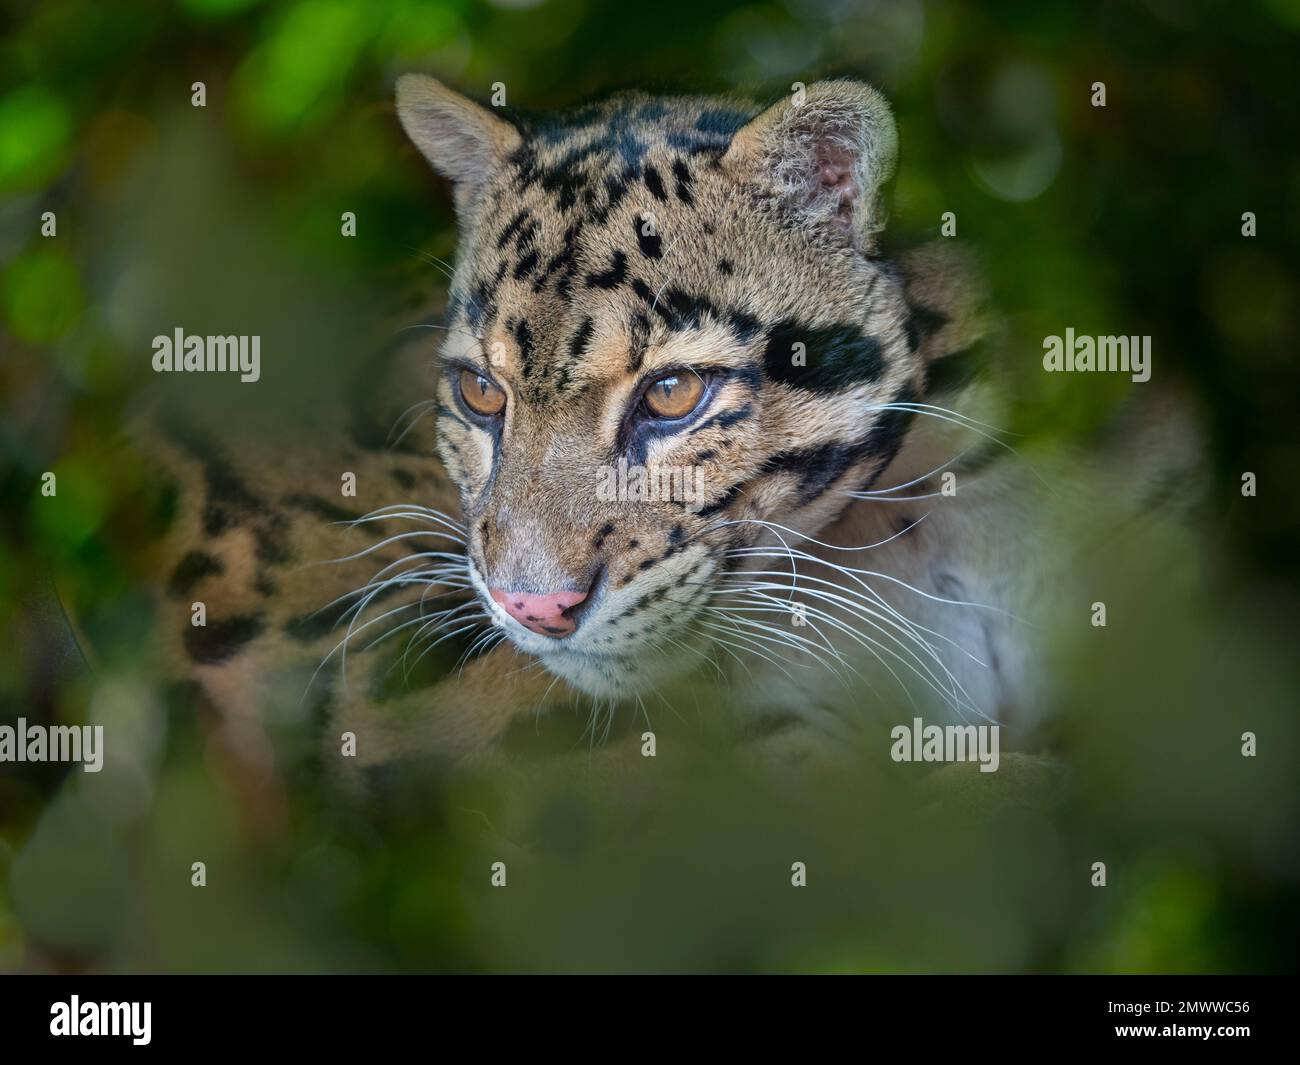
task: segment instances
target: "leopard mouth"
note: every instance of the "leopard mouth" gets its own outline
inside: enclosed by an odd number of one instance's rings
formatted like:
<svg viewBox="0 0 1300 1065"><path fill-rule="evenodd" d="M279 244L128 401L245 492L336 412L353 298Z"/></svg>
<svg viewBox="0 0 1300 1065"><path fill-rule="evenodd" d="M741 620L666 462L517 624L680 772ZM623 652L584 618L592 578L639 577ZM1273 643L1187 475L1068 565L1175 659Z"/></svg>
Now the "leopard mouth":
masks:
<svg viewBox="0 0 1300 1065"><path fill-rule="evenodd" d="M655 692L688 676L712 661L699 648L711 641L693 624L708 596L696 593L679 604L681 610L660 624L672 626L671 638L642 638L617 649L600 646L619 634L615 618L600 617L601 613L622 608L622 604L609 604L609 582L602 566L590 610L584 611L578 631L558 639L526 629L493 598L471 553L466 571L479 604L487 612L491 625L502 632L519 650L536 658L547 671L587 697L620 701Z"/></svg>
<svg viewBox="0 0 1300 1065"><path fill-rule="evenodd" d="M682 662L635 650L625 653L572 651L557 646L553 651L537 655L545 668L584 694L604 698L630 698L638 694L657 689L669 675L679 676Z"/></svg>

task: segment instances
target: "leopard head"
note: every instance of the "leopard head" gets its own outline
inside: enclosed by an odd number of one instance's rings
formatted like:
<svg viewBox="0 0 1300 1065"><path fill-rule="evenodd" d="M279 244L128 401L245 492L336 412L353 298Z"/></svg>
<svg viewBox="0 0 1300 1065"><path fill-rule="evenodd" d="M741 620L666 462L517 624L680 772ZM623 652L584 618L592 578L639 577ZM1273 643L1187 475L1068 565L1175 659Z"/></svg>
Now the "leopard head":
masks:
<svg viewBox="0 0 1300 1065"><path fill-rule="evenodd" d="M876 256L881 186L893 169L897 139L888 107L876 90L851 80L820 81L765 110L731 98L625 95L545 118L504 117L423 76L407 75L398 82L398 114L410 138L435 168L453 182L460 237L437 387L440 455L461 492L471 578L493 620L518 647L584 692L602 696L633 694L680 670L711 641L710 611L746 545L812 536L842 512L851 491L867 487L896 453L925 377L918 339L898 270Z"/></svg>

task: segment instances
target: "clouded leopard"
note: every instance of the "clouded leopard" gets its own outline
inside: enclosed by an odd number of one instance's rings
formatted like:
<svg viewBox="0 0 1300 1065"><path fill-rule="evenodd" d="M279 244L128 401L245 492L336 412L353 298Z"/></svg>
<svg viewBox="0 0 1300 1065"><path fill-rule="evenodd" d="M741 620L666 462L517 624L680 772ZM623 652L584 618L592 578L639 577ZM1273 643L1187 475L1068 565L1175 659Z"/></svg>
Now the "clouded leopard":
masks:
<svg viewBox="0 0 1300 1065"><path fill-rule="evenodd" d="M279 443L159 415L147 432L180 486L178 520L154 563L164 610L163 649L217 710L229 746L246 765L273 765L260 716L276 686L319 693L329 750L351 731L360 768L404 758L472 759L492 749L516 721L575 695L592 707L592 727L688 698L708 709L716 692L749 723L773 721L832 745L881 714L1000 723L1022 738L1033 732L1050 692L1033 628L1045 611L1079 608L1067 567L1048 560L1070 505L1089 499L1090 473L1053 455L1027 460L998 428L1003 399L967 357L996 339L969 259L944 242L886 258L882 189L895 167L897 132L883 96L855 80L821 81L764 109L737 98L622 95L560 114L526 118L483 107L423 76L407 75L397 85L397 114L412 143L452 185L461 238L443 315L412 335L411 350L376 368L373 404L362 414L321 414L318 434ZM1157 429L1106 505L1123 509L1178 451L1177 434ZM400 681L443 640L464 660L432 688ZM340 471L355 475L356 498L339 496ZM689 471L690 479L654 478L658 470ZM206 624L193 625L193 603L203 602Z"/></svg>

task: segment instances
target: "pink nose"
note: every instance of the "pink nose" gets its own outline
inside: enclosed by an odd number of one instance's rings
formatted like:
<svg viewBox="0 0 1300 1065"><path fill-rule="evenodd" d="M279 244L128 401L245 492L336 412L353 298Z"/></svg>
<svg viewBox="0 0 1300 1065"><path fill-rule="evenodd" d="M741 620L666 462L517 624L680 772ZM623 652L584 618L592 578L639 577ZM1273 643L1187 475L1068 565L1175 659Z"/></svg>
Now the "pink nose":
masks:
<svg viewBox="0 0 1300 1065"><path fill-rule="evenodd" d="M577 620L566 616L566 612L579 604L587 598L587 593L570 591L547 594L535 594L519 592L507 592L493 587L490 592L493 599L517 621L532 632L542 635L559 638L569 635L577 629Z"/></svg>

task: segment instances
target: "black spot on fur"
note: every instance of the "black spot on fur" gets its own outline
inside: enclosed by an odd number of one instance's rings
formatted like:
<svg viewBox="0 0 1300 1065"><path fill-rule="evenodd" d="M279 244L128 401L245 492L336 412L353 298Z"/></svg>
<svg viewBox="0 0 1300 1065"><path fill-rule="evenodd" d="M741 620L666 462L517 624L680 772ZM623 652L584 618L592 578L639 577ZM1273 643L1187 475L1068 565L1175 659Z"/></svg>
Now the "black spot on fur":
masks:
<svg viewBox="0 0 1300 1065"><path fill-rule="evenodd" d="M643 595L626 608L616 617L615 621L621 621L631 617L644 608L648 601L648 596Z"/></svg>
<svg viewBox="0 0 1300 1065"><path fill-rule="evenodd" d="M534 353L534 341L532 332L526 320L521 318L514 327L514 336L519 349L520 357L524 376L530 375Z"/></svg>
<svg viewBox="0 0 1300 1065"><path fill-rule="evenodd" d="M686 292L678 288L669 286L661 294L657 308L668 324L675 330L700 327L707 316L717 320L723 317L716 307L705 297Z"/></svg>
<svg viewBox="0 0 1300 1065"><path fill-rule="evenodd" d="M936 396L959 390L981 375L986 370L986 354L979 345L969 350L947 355L930 364L928 368L926 382L926 396Z"/></svg>
<svg viewBox="0 0 1300 1065"><path fill-rule="evenodd" d="M740 422L749 419L753 414L753 408L751 404L746 404L741 407L717 413L692 429L688 435L693 435L710 428L727 429Z"/></svg>
<svg viewBox="0 0 1300 1065"><path fill-rule="evenodd" d="M881 346L875 338L865 334L856 325L844 324L813 328L790 318L772 326L764 353L764 367L769 379L795 387L820 392L832 391L854 384L878 379L884 368ZM796 344L804 345L804 366L795 364Z"/></svg>
<svg viewBox="0 0 1300 1065"><path fill-rule="evenodd" d="M292 557L287 544L287 523L282 515L274 511L243 482L217 443L195 426L178 418L167 418L162 421L162 430L175 444L201 464L205 486L205 499L202 514L205 535L216 536L243 525L252 529L258 561L270 564L286 562Z"/></svg>
<svg viewBox="0 0 1300 1065"><path fill-rule="evenodd" d="M660 173L651 165L647 164L644 169L644 181L648 189L655 198L662 202L667 202L668 197Z"/></svg>
<svg viewBox="0 0 1300 1065"><path fill-rule="evenodd" d="M211 504L207 504L204 509L202 518L204 534L209 537L219 536L234 525L229 511L224 508Z"/></svg>
<svg viewBox="0 0 1300 1065"><path fill-rule="evenodd" d="M682 160L678 159L673 162L672 171L676 182L675 191L679 199L688 206L694 206L694 199L692 189L693 177L687 164Z"/></svg>
<svg viewBox="0 0 1300 1065"><path fill-rule="evenodd" d="M631 288L636 295L649 306L654 305L654 294L646 283L639 278L634 278L631 282Z"/></svg>
<svg viewBox="0 0 1300 1065"><path fill-rule="evenodd" d="M255 555L259 562L276 565L293 561L293 552L289 549L287 536L288 524L283 515L276 513L267 515L264 521L252 525L255 544Z"/></svg>
<svg viewBox="0 0 1300 1065"><path fill-rule="evenodd" d="M718 261L718 269L720 273L726 276L731 276L734 272L734 266L728 259L724 258Z"/></svg>
<svg viewBox="0 0 1300 1065"><path fill-rule="evenodd" d="M606 195L605 203L593 214L593 222L598 225L603 225L610 215L624 199L629 189L630 182L635 179L637 172L634 167L630 166L619 176L607 176L604 180L603 185Z"/></svg>
<svg viewBox="0 0 1300 1065"><path fill-rule="evenodd" d="M539 185L546 192L555 196L557 208L561 211L569 211L575 203L583 182L583 176L578 167L591 152L590 148L572 150L553 165L543 165L538 158L536 148L526 142L508 158L508 162L516 167L516 185L521 191Z"/></svg>
<svg viewBox="0 0 1300 1065"><path fill-rule="evenodd" d="M782 452L770 457L765 464L765 472L789 471L798 475L798 506L807 505L835 484L855 465L868 459L876 460L875 467L866 485L871 485L895 457L913 417L911 411L887 410L879 414L876 422L862 441L855 443L836 443ZM910 386L905 386L893 402L909 402L916 397Z"/></svg>
<svg viewBox="0 0 1300 1065"><path fill-rule="evenodd" d="M522 253L533 246L536 235L540 229L539 222L531 220L518 231L514 242L517 250Z"/></svg>
<svg viewBox="0 0 1300 1065"><path fill-rule="evenodd" d="M535 249L531 249L518 262L513 272L513 277L517 280L521 280L530 274L537 266L540 260L540 257Z"/></svg>
<svg viewBox="0 0 1300 1065"><path fill-rule="evenodd" d="M728 316L728 321L742 343L747 343L760 333L763 324L756 317L741 310L731 310Z"/></svg>
<svg viewBox="0 0 1300 1065"><path fill-rule="evenodd" d="M629 355L627 365L628 373L635 373L640 369L649 340L650 330L650 321L644 314L636 313L629 324Z"/></svg>
<svg viewBox="0 0 1300 1065"><path fill-rule="evenodd" d="M582 322L570 341L568 351L570 359L577 360L586 355L594 330L594 322L590 316L584 318Z"/></svg>
<svg viewBox="0 0 1300 1065"><path fill-rule="evenodd" d="M904 331L906 338L909 352L915 353L918 349L920 345L920 336L918 327L913 317L909 314L904 323Z"/></svg>
<svg viewBox="0 0 1300 1065"><path fill-rule="evenodd" d="M692 156L704 154L715 156L721 155L730 142L730 136L702 133L695 130L671 130L666 135L665 140L670 147Z"/></svg>
<svg viewBox="0 0 1300 1065"><path fill-rule="evenodd" d="M168 592L172 597L179 598L186 596L197 583L205 577L222 573L224 569L222 562L212 555L198 551L189 551L178 563L168 583Z"/></svg>
<svg viewBox="0 0 1300 1065"><path fill-rule="evenodd" d="M765 472L793 472L799 476L797 504L802 507L813 501L838 481L846 472L871 452L864 440L857 443L836 443L782 452L770 457L765 464Z"/></svg>
<svg viewBox="0 0 1300 1065"><path fill-rule="evenodd" d="M552 256L534 278L533 287L534 292L540 292L552 278L555 278L555 290L562 298L567 299L571 285L572 276L576 266L577 237L585 222L581 218L574 221L566 230L561 242L561 250Z"/></svg>
<svg viewBox="0 0 1300 1065"><path fill-rule="evenodd" d="M701 508L696 515L700 518L710 517L724 510L741 495L745 487L745 483L741 482L732 485L713 503Z"/></svg>
<svg viewBox="0 0 1300 1065"><path fill-rule="evenodd" d="M949 323L950 317L943 312L918 304L913 304L906 324L913 352L917 349L921 343L933 336Z"/></svg>
<svg viewBox="0 0 1300 1065"><path fill-rule="evenodd" d="M653 293L645 283L638 278L632 281L631 286L635 294L654 310L667 326L674 331L700 327L706 316L719 320L723 319L721 312L705 297L688 293L678 287L666 287L657 294Z"/></svg>
<svg viewBox="0 0 1300 1065"><path fill-rule="evenodd" d="M508 268L507 263L503 260L492 278L478 280L473 287L472 300L470 306L473 312L470 317L471 324L476 327L489 324L495 320L497 312L495 301L496 294Z"/></svg>
<svg viewBox="0 0 1300 1065"><path fill-rule="evenodd" d="M282 497L282 501L287 505L314 515L327 521L340 522L356 520L360 515L319 496L306 493L291 493Z"/></svg>
<svg viewBox="0 0 1300 1065"><path fill-rule="evenodd" d="M914 413L909 410L889 409L879 413L877 420L863 443L867 453L878 460L874 471L865 488L869 488L894 459L900 449L907 430L914 418ZM899 392L892 400L891 404L906 404L915 403L919 397L915 389L910 384L902 387Z"/></svg>
<svg viewBox="0 0 1300 1065"><path fill-rule="evenodd" d="M256 511L262 508L262 502L245 484L237 474L218 445L196 429L184 429L174 428L172 438L193 457L202 462L208 502L225 506L246 511Z"/></svg>
<svg viewBox="0 0 1300 1065"><path fill-rule="evenodd" d="M622 283L627 277L627 265L625 253L616 250L609 269L601 273L588 273L587 278L587 284L591 287L606 289L611 289Z"/></svg>
<svg viewBox="0 0 1300 1065"><path fill-rule="evenodd" d="M210 622L203 626L186 625L184 632L183 641L187 654L193 661L203 664L214 664L224 661L238 653L248 643L264 631L265 623L261 615L247 614Z"/></svg>
<svg viewBox="0 0 1300 1065"><path fill-rule="evenodd" d="M503 249L531 216L529 209L525 208L519 211L507 225L498 237L497 244L497 249Z"/></svg>
<svg viewBox="0 0 1300 1065"><path fill-rule="evenodd" d="M662 241L660 236L655 232L646 233L648 221L642 216L638 215L633 220L633 225L642 254L648 258L659 260L662 256Z"/></svg>
<svg viewBox="0 0 1300 1065"><path fill-rule="evenodd" d="M750 118L745 112L722 108L704 110L696 121L695 128L700 132L730 139Z"/></svg>

